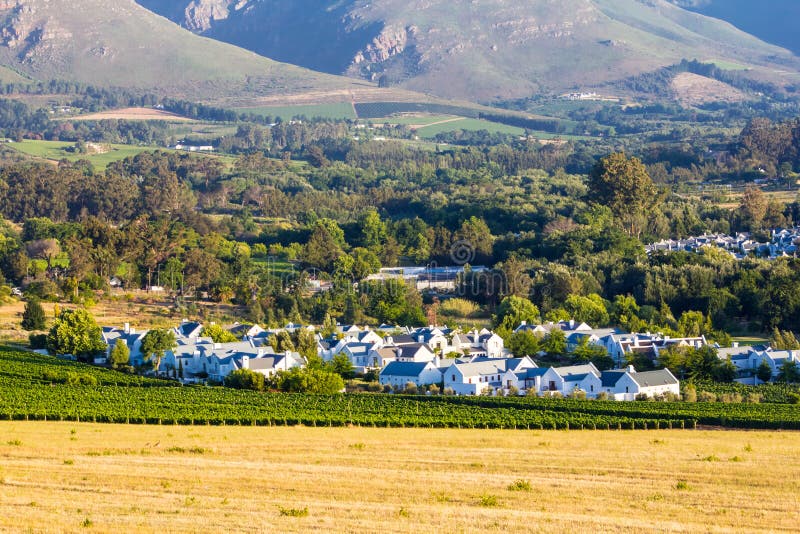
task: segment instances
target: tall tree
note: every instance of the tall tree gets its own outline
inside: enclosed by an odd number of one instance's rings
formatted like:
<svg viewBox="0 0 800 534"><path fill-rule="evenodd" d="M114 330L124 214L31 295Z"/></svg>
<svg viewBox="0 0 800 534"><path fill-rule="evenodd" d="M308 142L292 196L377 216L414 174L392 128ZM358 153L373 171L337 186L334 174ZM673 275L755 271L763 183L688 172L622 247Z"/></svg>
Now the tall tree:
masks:
<svg viewBox="0 0 800 534"><path fill-rule="evenodd" d="M658 198L657 191L643 163L637 157L629 158L622 152L611 154L599 160L592 169L589 175L589 184L588 201L609 207L628 235L638 238L643 228L646 217L646 210L657 204Z"/></svg>
<svg viewBox="0 0 800 534"><path fill-rule="evenodd" d="M46 318L45 313L38 299L32 298L26 304L23 313L21 325L23 329L27 331L42 330L45 328L46 322Z"/></svg>
<svg viewBox="0 0 800 534"><path fill-rule="evenodd" d="M102 331L90 313L82 308L74 310L65 310L61 312L48 333L47 340L47 347L50 352L57 354L72 355L81 360L88 360L98 354L102 354L106 348L102 338Z"/></svg>
<svg viewBox="0 0 800 534"><path fill-rule="evenodd" d="M151 363L154 371L158 371L161 361L165 355L166 351L174 349L177 345L176 339L172 330L162 329L155 329L147 332L142 340L141 349L145 362Z"/></svg>

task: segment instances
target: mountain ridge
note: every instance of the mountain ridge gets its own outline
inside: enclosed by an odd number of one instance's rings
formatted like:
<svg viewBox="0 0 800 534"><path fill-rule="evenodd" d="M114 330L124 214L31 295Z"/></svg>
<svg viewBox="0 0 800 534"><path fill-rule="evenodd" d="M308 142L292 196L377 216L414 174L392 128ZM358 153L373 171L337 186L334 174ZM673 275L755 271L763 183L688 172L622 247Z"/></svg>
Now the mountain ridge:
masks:
<svg viewBox="0 0 800 534"><path fill-rule="evenodd" d="M111 5L101 0L75 0L66 11L62 3L43 0L1 0L0 5L0 63L5 69L3 77L7 79L15 73L32 81L58 80L127 87L145 90L157 88L168 94L193 98L222 92L269 93L327 87L347 88L353 81L274 61L249 51L188 32L130 0L115 0Z"/></svg>
<svg viewBox="0 0 800 534"><path fill-rule="evenodd" d="M165 0L138 0L143 5L203 35L233 43L281 61L443 97L485 102L600 85L689 59L735 62L781 81L778 70L798 71L798 59L787 51L754 38L727 23L688 11L667 0L524 0L514 3L501 0L483 0L467 3L454 3L441 0L343 0L282 2L278 0L185 0L180 4Z"/></svg>

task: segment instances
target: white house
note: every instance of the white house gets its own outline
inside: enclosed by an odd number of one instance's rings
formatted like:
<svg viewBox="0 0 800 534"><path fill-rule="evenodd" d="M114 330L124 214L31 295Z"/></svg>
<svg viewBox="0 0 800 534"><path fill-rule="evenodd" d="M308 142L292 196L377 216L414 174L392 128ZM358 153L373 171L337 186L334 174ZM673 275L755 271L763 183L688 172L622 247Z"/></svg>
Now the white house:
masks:
<svg viewBox="0 0 800 534"><path fill-rule="evenodd" d="M396 386L401 388L411 381L417 386L421 386L440 383L442 380L442 374L432 361L422 362L400 362L396 361L390 363L381 370L379 380L382 385Z"/></svg>
<svg viewBox="0 0 800 534"><path fill-rule="evenodd" d="M487 391L492 392L499 390L507 389L512 386L517 387L519 381L513 370L505 370L503 365L496 361L488 360L470 363L454 363L443 372L444 388L451 388L457 395L479 395Z"/></svg>
<svg viewBox="0 0 800 534"><path fill-rule="evenodd" d="M667 369L642 372L636 372L632 365L627 368L603 372L601 378L602 391L609 395L609 399L629 401L635 400L638 395L645 395L651 398L669 393L676 395L680 394L679 380Z"/></svg>
<svg viewBox="0 0 800 534"><path fill-rule="evenodd" d="M577 390L585 392L588 397L594 397L599 390L600 384L600 371L591 363L590 364L561 367L551 367L539 378L537 393L544 394L560 393L563 396L568 396Z"/></svg>

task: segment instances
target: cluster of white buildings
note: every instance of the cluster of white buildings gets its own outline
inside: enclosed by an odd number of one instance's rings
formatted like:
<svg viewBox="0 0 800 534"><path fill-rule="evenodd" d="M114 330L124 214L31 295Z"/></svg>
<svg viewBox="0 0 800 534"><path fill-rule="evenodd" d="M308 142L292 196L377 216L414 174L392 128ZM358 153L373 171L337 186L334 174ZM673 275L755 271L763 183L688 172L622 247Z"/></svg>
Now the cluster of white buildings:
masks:
<svg viewBox="0 0 800 534"><path fill-rule="evenodd" d="M327 338L315 333L318 355L327 362L340 355L346 356L356 372L378 371L380 384L402 391L410 383L420 387L436 384L458 395L507 394L511 392L567 396L579 391L592 399L602 394L612 399L631 400L640 395L655 396L680 393L678 381L668 370L637 372L632 367L601 372L592 364L555 368L541 368L529 357L515 357L504 345L503 338L486 329L463 332L443 327L405 328L385 324L375 329L344 325ZM276 352L269 344L270 336L279 330L268 331L256 325L235 325L228 330L239 340L228 343L217 343L203 336L203 324L185 321L172 329L178 346L166 352L159 365L158 373L190 383L209 380L221 383L234 370L247 369L269 376L277 372L307 365L305 359L295 352ZM543 338L557 328L565 333L568 353L585 342L601 347L618 362L624 362L631 352L647 352L656 361L660 350L673 345L703 346L705 338L672 339L652 334L626 334L613 329L594 329L584 323L564 321L537 325L521 324L516 331L528 330ZM126 324L123 328L102 328L108 356L116 343L126 343L130 351L130 364L137 367L146 364L140 347L147 331L138 331ZM292 332L305 326L290 324L280 330Z"/></svg>
<svg viewBox="0 0 800 534"><path fill-rule="evenodd" d="M669 370L638 372L631 366L621 370L600 371L591 363L573 366L540 368L528 356L521 358L493 358L479 357L444 360L435 359L427 362L392 362L380 372L380 382L401 390L410 383L416 386L441 385L448 391L458 395L505 395L514 392L522 394L571 396L581 391L588 399L603 396L613 400L635 400L638 396L657 397L670 394L678 396L680 392L679 382Z"/></svg>
<svg viewBox="0 0 800 534"><path fill-rule="evenodd" d="M718 348L718 356L722 359L728 359L736 366L737 373L736 382L748 385L757 385L768 382L774 382L778 377L787 362L793 362L800 367L800 350L777 350L765 345L747 346L739 346L735 344L732 348ZM763 381L758 378L757 374L762 362L766 362L769 366L771 373L769 380Z"/></svg>
<svg viewBox="0 0 800 534"><path fill-rule="evenodd" d="M773 259L780 257L796 256L800 242L800 227L784 229L776 229L771 231L771 240L767 243L760 243L754 240L749 232L741 232L734 235L716 234L709 234L681 239L669 239L650 244L645 247L646 253L683 251L692 252L699 252L708 247L717 247L729 253L736 259L742 259L752 254L761 257Z"/></svg>
<svg viewBox="0 0 800 534"><path fill-rule="evenodd" d="M159 374L178 379L186 383L201 382L207 380L222 382L230 373L239 369L247 369L269 376L281 370L287 370L305 365L304 359L296 352L277 353L274 349L266 344L265 331L259 327L247 327L239 342L216 343L210 338L202 337L203 324L185 321L172 330L178 346L166 352L157 370ZM144 357L141 351L141 343L147 331L138 331L127 324L122 328L103 327L102 331L103 339L107 346L106 360L116 343L125 342L130 350L130 366L141 366L145 364Z"/></svg>

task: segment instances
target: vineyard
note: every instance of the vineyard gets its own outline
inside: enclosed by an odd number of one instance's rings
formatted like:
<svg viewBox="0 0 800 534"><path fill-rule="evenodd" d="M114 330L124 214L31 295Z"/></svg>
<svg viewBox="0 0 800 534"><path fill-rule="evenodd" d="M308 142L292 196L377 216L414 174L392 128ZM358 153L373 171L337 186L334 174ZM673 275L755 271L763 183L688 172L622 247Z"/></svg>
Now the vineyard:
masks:
<svg viewBox="0 0 800 534"><path fill-rule="evenodd" d="M330 395L268 394L211 387L169 387L175 383L137 377L44 356L4 350L0 352L0 420L59 420L138 424L360 426L392 427L541 429L632 429L693 428L698 424L737 428L800 429L800 409L793 405L589 401L557 399L379 395Z"/></svg>

